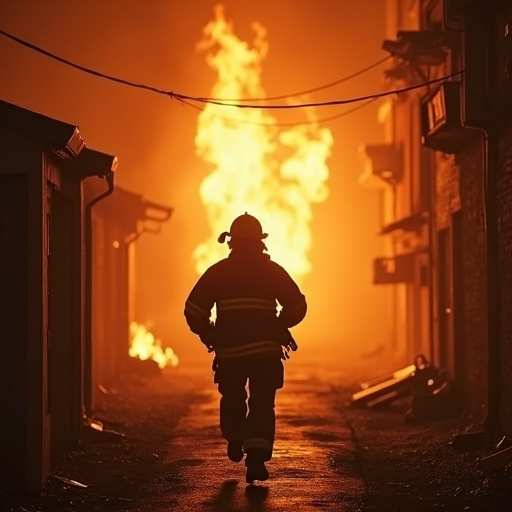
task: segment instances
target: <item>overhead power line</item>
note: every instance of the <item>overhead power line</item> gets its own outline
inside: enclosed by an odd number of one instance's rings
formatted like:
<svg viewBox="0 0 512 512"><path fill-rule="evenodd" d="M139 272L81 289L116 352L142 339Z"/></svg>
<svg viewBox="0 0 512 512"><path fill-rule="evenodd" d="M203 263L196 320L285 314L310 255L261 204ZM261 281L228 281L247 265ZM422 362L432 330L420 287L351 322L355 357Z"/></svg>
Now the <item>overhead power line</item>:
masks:
<svg viewBox="0 0 512 512"><path fill-rule="evenodd" d="M134 82L97 71L75 63L46 50L0 29L0 33L10 39L28 48L64 64L89 74L102 78L126 85L147 90L172 97L195 101L208 102L218 101L225 102L235 102L272 101L301 96L336 86L349 80L361 75L383 63L391 58L391 56L387 56L370 65L355 72L345 77L321 86L306 90L283 95L263 98L250 98L236 99L220 98L198 97L183 95L144 84Z"/></svg>
<svg viewBox="0 0 512 512"><path fill-rule="evenodd" d="M420 88L445 81L463 73L463 70L439 78L403 88L347 99L332 100L328 101L280 105L266 105L245 103L240 100L222 100L211 98L190 96L123 79L85 67L63 58L0 29L0 34L22 45L57 61L89 74L125 85L150 91L183 101L214 104L221 106L243 108L272 109L292 109L331 106L341 105L376 99ZM338 81L302 93L311 92L325 88L357 76L387 59L386 58ZM284 96L278 99L299 95L298 92L293 94ZM270 98L258 99L259 102Z"/></svg>
<svg viewBox="0 0 512 512"><path fill-rule="evenodd" d="M417 84L405 87L378 93L346 99L334 100L319 102L279 105L256 105L236 102L232 103L211 99L205 99L175 94L175 97L192 101L212 104L221 106L242 108L265 109L292 109L316 107L333 106L359 102L371 99L375 99L409 91L446 81L449 79L462 74L464 71L458 71L451 74Z"/></svg>
<svg viewBox="0 0 512 512"><path fill-rule="evenodd" d="M0 28L0 33L10 39L26 47L64 64L89 74L129 86L148 90L160 94L172 96L172 92L167 91L143 84L137 83L113 76L82 66L61 57L8 33Z"/></svg>
<svg viewBox="0 0 512 512"><path fill-rule="evenodd" d="M211 113L212 116L222 119L227 122L248 125L276 127L286 127L302 125L324 123L339 119L351 114L369 105L377 100L377 98L371 98L365 102L357 104L356 106L337 114L332 115L311 120L304 120L293 122L258 122L245 119L237 119L216 113ZM180 98L176 98L178 101L191 108L202 112L205 107L201 105L197 105Z"/></svg>
<svg viewBox="0 0 512 512"><path fill-rule="evenodd" d="M302 91L292 93L283 95L261 98L247 98L227 99L223 98L201 97L201 101L208 101L237 102L245 103L248 102L259 102L280 100L302 96L330 88L341 84L359 76L367 72L392 58L392 55L388 55L370 65L342 78L324 85Z"/></svg>

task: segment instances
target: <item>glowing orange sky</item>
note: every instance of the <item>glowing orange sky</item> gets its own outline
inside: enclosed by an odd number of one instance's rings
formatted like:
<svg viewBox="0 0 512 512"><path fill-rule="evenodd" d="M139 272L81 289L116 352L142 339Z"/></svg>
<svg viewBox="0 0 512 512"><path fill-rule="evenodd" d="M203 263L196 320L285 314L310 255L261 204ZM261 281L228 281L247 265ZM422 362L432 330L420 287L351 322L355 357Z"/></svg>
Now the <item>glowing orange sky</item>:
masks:
<svg viewBox="0 0 512 512"><path fill-rule="evenodd" d="M137 313L139 321L152 320L159 338L173 347L182 361L205 356L200 345L188 331L183 319L183 302L196 277L191 253L207 236L208 224L197 190L207 168L196 156L194 146L197 112L163 96L117 84L79 72L0 37L0 98L79 126L89 147L119 156L117 183L156 202L176 207L174 215L159 235L145 235L137 241ZM351 351L388 341L389 324L386 288L372 286L372 258L382 255L382 240L375 236L379 229L378 194L361 188L356 182L360 172L357 145L382 141L374 104L328 125L334 135L333 155L330 159L329 200L314 207L312 263L314 269L303 281L309 304L308 317L294 332L303 350L317 346L322 353L337 347ZM180 3L160 0L145 3L125 1L52 2L4 0L0 3L1 28L74 62L119 77L190 95L208 95L215 78L195 48L206 23L212 18L215 1L195 0ZM227 19L233 20L238 37L252 40L251 22L258 21L267 29L270 50L263 69L263 83L269 96L309 89L336 80L385 57L380 45L384 37L384 0L339 1L325 0L233 0L224 2ZM314 94L315 101L345 98L382 91L382 66L341 86ZM325 116L342 112L343 108L324 110ZM273 226L263 226L271 238Z"/></svg>

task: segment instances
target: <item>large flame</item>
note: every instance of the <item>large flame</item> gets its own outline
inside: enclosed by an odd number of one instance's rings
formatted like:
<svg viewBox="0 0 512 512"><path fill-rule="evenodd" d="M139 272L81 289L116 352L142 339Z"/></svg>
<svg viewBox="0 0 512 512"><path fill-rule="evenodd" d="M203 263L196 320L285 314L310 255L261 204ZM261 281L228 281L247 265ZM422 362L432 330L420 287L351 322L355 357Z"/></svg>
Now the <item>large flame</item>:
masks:
<svg viewBox="0 0 512 512"><path fill-rule="evenodd" d="M176 367L179 363L178 357L170 347L162 348L162 342L157 338L142 324L134 321L130 323L130 342L129 355L140 360L146 360L150 359L157 363L159 368L163 369L167 366Z"/></svg>
<svg viewBox="0 0 512 512"><path fill-rule="evenodd" d="M217 242L218 234L227 230L235 217L246 212L256 216L269 236L265 242L273 259L284 265L297 280L309 272L311 266L307 256L311 243L312 204L324 201L328 195L327 181L329 172L326 161L330 155L333 141L331 131L318 125L310 108L306 113L306 123L285 128L277 126L276 119L263 109L216 105L209 103L199 116L196 138L196 149L199 156L212 167L212 171L203 181L200 188L200 196L206 208L211 230L210 238L195 249L196 271L201 273L213 263L225 256L225 248ZM256 36L252 48L234 34L232 25L226 21L222 6L217 6L214 19L204 29L204 38L198 45L199 49L207 51L207 64L217 73L217 80L212 90L212 97L231 100L231 103L245 103L267 97L261 83L261 65L268 52L265 29L261 25L253 24Z"/></svg>

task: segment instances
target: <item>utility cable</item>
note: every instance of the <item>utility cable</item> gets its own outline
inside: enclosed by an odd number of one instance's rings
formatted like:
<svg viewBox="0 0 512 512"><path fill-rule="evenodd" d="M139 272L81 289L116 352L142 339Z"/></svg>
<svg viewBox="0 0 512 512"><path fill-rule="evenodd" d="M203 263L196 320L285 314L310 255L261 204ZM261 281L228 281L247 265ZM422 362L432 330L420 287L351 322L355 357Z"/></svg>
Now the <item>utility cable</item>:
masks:
<svg viewBox="0 0 512 512"><path fill-rule="evenodd" d="M347 116L363 108L376 101L379 98L372 98L364 102L359 104L352 108L335 115L320 118L313 120L305 120L294 122L281 122L269 123L252 121L241 119L236 119L218 114L214 113L211 113L212 116L223 120L227 122L248 125L276 127L290 127L295 126L330 122ZM181 98L176 98L176 100L191 108L201 112L204 111L204 107L199 106Z"/></svg>
<svg viewBox="0 0 512 512"><path fill-rule="evenodd" d="M260 102L267 101L272 101L279 100L301 96L327 89L343 83L359 76L387 61L393 57L392 55L387 55L387 56L345 77L318 87L302 91L284 95L261 98L228 99L224 98L201 97L199 98L203 101L241 102L246 103L260 101Z"/></svg>
<svg viewBox="0 0 512 512"><path fill-rule="evenodd" d="M443 82L447 80L463 73L463 71L458 71L435 79L426 81L418 84L374 94L340 100L333 100L322 102L302 103L298 104L280 105L255 105L240 103L229 103L210 99L204 100L196 97L192 97L183 95L175 94L177 98L229 107L263 109L290 109L331 106L354 103L371 99L375 99L400 93L406 92L438 83Z"/></svg>
<svg viewBox="0 0 512 512"><path fill-rule="evenodd" d="M74 63L8 33L0 28L0 34L1 34L22 45L51 58L79 70L111 81L165 95L175 99L204 103L216 104L220 106L244 108L271 109L293 109L341 105L379 98L420 88L437 83L443 82L464 72L460 71L439 78L414 85L402 88L364 96L341 100L334 100L323 102L318 102L281 105L253 105L246 103L230 103L209 98L203 98L190 96L160 89L147 85L133 82L100 72L91 69Z"/></svg>
<svg viewBox="0 0 512 512"><path fill-rule="evenodd" d="M130 86L144 89L161 94L170 96L171 98L178 96L184 99L189 99L206 102L214 101L229 102L257 102L272 101L290 98L308 94L330 88L355 78L378 66L392 57L391 54L385 57L372 64L365 67L345 77L327 84L310 89L289 94L263 98L254 98L232 99L201 97L188 97L184 95L175 95L172 91L168 91L160 89L140 83L136 83L97 71L75 63L63 58L44 49L15 36L1 29L0 33L10 39L28 48L67 65L84 72L119 83Z"/></svg>
<svg viewBox="0 0 512 512"><path fill-rule="evenodd" d="M173 97L173 92L162 90L155 87L133 82L96 71L72 62L30 43L8 33L1 29L0 30L0 34L1 34L22 45L57 61L84 72L96 76L119 83L130 86L147 90L161 94Z"/></svg>

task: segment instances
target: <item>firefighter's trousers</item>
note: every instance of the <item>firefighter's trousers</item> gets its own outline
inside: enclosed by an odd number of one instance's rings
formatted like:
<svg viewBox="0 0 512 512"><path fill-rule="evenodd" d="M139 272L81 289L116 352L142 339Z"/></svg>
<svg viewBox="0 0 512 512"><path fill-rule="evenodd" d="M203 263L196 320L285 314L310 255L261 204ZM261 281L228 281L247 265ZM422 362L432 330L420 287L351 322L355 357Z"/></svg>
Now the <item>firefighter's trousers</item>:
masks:
<svg viewBox="0 0 512 512"><path fill-rule="evenodd" d="M218 389L221 395L220 404L220 427L222 435L228 442L242 442L245 453L257 454L265 461L271 460L275 435L275 400L276 390L283 387L283 377L284 371L282 361L274 357L258 358L260 359L238 358L233 360L219 361L215 374L215 381L218 385Z"/></svg>

